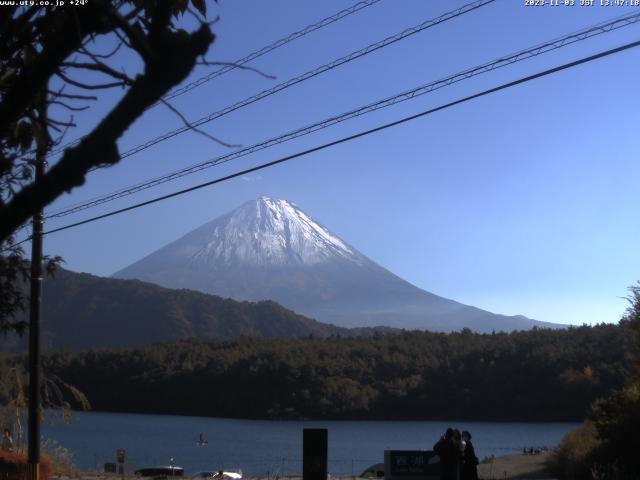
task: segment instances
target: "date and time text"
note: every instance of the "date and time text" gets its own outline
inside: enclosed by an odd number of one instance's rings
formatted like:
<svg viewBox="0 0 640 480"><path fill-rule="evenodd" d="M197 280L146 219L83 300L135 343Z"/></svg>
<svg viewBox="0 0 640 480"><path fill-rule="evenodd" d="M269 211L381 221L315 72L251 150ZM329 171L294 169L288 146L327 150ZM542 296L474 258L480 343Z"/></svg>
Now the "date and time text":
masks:
<svg viewBox="0 0 640 480"><path fill-rule="evenodd" d="M570 7L575 6L592 7L596 6L607 7L640 7L640 0L523 0L525 7L547 6L556 7L566 6Z"/></svg>

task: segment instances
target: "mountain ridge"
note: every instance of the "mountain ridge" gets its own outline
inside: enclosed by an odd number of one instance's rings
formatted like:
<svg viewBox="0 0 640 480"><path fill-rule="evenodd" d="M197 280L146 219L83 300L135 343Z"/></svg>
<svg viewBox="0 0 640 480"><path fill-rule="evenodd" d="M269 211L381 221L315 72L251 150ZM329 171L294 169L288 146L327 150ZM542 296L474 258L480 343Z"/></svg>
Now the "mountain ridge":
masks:
<svg viewBox="0 0 640 480"><path fill-rule="evenodd" d="M387 326L397 328L450 331L468 328L479 332L562 326L529 319L520 315L510 316L496 314L430 293L411 284L376 263L330 231L289 201L263 196L245 203L236 209L201 226L113 274L113 278L136 278L171 288L187 288L234 299L255 301L271 299L310 318L348 328L359 327Z"/></svg>
<svg viewBox="0 0 640 480"><path fill-rule="evenodd" d="M42 303L42 341L45 349L78 351L90 348L112 348L133 347L152 343L182 340L192 338L219 340L229 340L242 336L270 338L289 338L369 335L367 331L353 331L309 319L272 301L254 302L239 302L196 291L171 289L138 280L112 279L58 268L54 277L48 277L44 280ZM16 338L2 338L3 350L24 350L26 338Z"/></svg>

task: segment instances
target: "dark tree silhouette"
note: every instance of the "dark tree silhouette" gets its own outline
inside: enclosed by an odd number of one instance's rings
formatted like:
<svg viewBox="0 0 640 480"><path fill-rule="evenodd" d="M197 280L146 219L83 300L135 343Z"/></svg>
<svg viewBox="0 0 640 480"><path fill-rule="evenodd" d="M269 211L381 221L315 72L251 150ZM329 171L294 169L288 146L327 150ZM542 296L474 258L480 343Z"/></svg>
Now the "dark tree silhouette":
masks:
<svg viewBox="0 0 640 480"><path fill-rule="evenodd" d="M628 298L630 304L620 323L629 330L629 335L634 339L633 346L626 359L631 364L625 385L621 389L614 391L611 395L594 403L589 417L596 427L600 444L594 451L591 459L600 473L600 478L607 480L629 480L637 478L640 470L640 458L638 454L638 446L637 437L640 426L640 284L629 288L631 293Z"/></svg>
<svg viewBox="0 0 640 480"><path fill-rule="evenodd" d="M0 331L22 326L10 319L23 303L17 280L29 274L20 247L12 245L16 231L36 213L61 195L84 183L87 174L94 168L113 165L120 159L116 142L146 109L160 101L167 92L186 78L201 57L203 59L214 39L210 24L206 20L206 0L92 0L76 7L6 6L0 8ZM88 108L101 92L115 88L123 89L123 95L89 133L64 150L60 158L36 181L34 177L34 164L37 153L43 155L61 142L67 130L74 127L72 113ZM128 50L140 58L142 67L135 75L126 74L118 63L118 50ZM110 37L115 48L109 52L100 52L95 43L104 37ZM198 19L198 27L191 32L181 28L183 15ZM49 113L50 107L57 112L58 119ZM92 82L84 81L91 74Z"/></svg>
<svg viewBox="0 0 640 480"><path fill-rule="evenodd" d="M497 421L575 421L583 418L594 400L622 387L631 348L627 326L604 325L557 330L536 330L497 334L410 332L377 335L366 338L270 338L240 337L231 341L201 340L206 334L198 334L199 339L147 345L133 348L102 348L76 353L53 353L42 358L45 370L75 386L86 394L95 410L247 418L282 418L420 420ZM19 355L0 355L0 372L22 361ZM235 316L240 322L248 312L238 303ZM219 395L221 384L229 394Z"/></svg>

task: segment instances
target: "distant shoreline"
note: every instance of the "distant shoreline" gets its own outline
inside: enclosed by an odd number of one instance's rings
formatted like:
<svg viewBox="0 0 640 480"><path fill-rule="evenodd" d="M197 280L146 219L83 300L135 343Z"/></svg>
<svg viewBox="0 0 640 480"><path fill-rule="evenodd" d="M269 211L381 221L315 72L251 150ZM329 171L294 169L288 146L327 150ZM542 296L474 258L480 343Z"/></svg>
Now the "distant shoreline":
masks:
<svg viewBox="0 0 640 480"><path fill-rule="evenodd" d="M341 417L337 418L327 417L308 418L304 417L242 417L220 416L210 416L194 414L172 413L158 413L146 411L128 411L108 410L100 409L82 410L72 409L73 414L91 413L121 415L133 415L198 418L246 421L300 422L321 422L325 421L332 422L387 422L391 423L404 422L441 422L455 424L463 423L470 424L478 423L507 424L529 424L533 425L540 424L580 424L582 420L571 419L563 420L523 420L513 419L509 420L444 418L403 418L399 419L379 418L349 418Z"/></svg>

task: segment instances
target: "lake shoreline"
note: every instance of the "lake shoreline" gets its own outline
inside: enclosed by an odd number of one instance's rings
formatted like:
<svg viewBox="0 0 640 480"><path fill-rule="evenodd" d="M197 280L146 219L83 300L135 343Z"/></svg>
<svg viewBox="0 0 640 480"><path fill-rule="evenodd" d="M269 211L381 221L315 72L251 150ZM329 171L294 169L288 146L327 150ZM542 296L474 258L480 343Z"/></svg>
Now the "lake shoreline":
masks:
<svg viewBox="0 0 640 480"><path fill-rule="evenodd" d="M139 468L170 464L171 459L189 475L199 471L216 471L220 469L241 469L246 476L270 476L302 472L302 450L303 430L309 428L328 429L328 452L329 472L336 476L351 476L359 474L371 465L384 462L384 450L432 450L434 444L449 427L471 431L477 456L481 459L521 454L524 448L553 449L558 445L565 434L580 425L569 423L487 423L446 421L442 422L352 421L290 421L242 420L202 417L189 417L82 412L75 415L70 424L43 425L42 434L55 445L63 447L78 471L103 471L105 463L116 463L118 449L126 450L125 463L131 473Z"/></svg>
<svg viewBox="0 0 640 480"><path fill-rule="evenodd" d="M556 424L581 423L584 417L578 417L565 419L539 420L531 420L515 418L505 419L479 418L472 417L468 418L444 418L434 417L398 418L354 417L331 416L319 417L308 417L252 416L209 416L196 414L164 412L160 413L152 411L148 409L141 411L123 409L119 410L99 409L86 410L71 410L74 415L80 413L97 413L138 416L142 415L158 417L181 417L193 419L202 418L202 419L269 422L354 422L358 423L373 422L387 423L410 422L448 422L454 424L490 423L495 424Z"/></svg>
<svg viewBox="0 0 640 480"><path fill-rule="evenodd" d="M545 464L552 452L544 452L535 455L513 454L496 457L478 466L478 472L480 480L488 480L508 478L514 480L523 479L532 480L554 480L547 472ZM79 472L76 477L54 476L55 480L79 479L84 480L124 480L137 480L141 478L128 475L124 477L97 472ZM243 480L299 480L303 480L301 473L277 476L244 476ZM352 475L330 475L331 480L361 480L361 477ZM186 476L177 478L190 478Z"/></svg>

